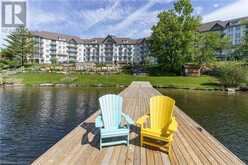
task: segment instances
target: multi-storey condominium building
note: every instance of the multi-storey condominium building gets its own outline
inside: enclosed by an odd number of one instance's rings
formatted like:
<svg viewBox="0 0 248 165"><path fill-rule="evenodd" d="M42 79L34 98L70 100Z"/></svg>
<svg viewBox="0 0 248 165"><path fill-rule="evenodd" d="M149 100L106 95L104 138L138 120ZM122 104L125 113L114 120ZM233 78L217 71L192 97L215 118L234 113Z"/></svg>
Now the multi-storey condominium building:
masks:
<svg viewBox="0 0 248 165"><path fill-rule="evenodd" d="M137 63L142 63L149 52L148 47L146 43L146 39L138 39L122 38L109 35L104 38L100 38L82 39L76 36L65 35L63 34L40 31L32 32L34 39L36 43L34 55L33 54L34 59L40 63L52 63L52 60L56 58L59 63L82 62L90 62L107 64L124 63L132 64ZM202 24L199 29L200 32L205 32L216 31L221 33L229 37L232 45L235 46L240 44L245 33L248 29L247 20L248 22L248 17L241 18L223 21L219 20ZM229 55L231 50L224 50L216 53L218 58L225 58Z"/></svg>
<svg viewBox="0 0 248 165"><path fill-rule="evenodd" d="M219 20L202 24L199 29L200 32L205 32L216 31L221 33L224 35L228 36L232 45L235 46L240 44L242 40L242 38L245 34L245 32L248 32L248 17L242 17L244 18L240 18L229 20L223 21ZM225 58L226 55L228 55L228 53L227 51L223 51L221 54L218 54L219 59L220 58Z"/></svg>
<svg viewBox="0 0 248 165"><path fill-rule="evenodd" d="M143 63L144 59L148 52L148 49L146 44L145 39L139 39L121 38L109 35L104 38L82 39L76 36L73 36L55 33L41 31L41 32L34 31L36 32L32 32L36 44L34 55L33 54L34 59L40 63L52 63L52 60L55 59L60 63L81 62L89 62L109 64L122 63L127 63L131 64L136 63Z"/></svg>

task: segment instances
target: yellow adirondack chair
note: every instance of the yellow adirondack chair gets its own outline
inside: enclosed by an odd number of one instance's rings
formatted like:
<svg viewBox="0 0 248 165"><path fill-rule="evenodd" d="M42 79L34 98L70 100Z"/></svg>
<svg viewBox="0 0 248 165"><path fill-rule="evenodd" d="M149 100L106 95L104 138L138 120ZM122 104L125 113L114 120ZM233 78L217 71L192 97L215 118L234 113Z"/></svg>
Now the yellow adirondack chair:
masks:
<svg viewBox="0 0 248 165"><path fill-rule="evenodd" d="M177 128L177 123L174 116L173 118L172 115L173 109L176 101L171 98L166 96L155 96L150 99L150 113L149 115L145 115L137 120L136 122L141 128L140 138L141 146L145 144L150 146L157 147L163 151L170 153L171 143L173 139L173 132L175 132ZM144 127L144 125L147 119L151 122L147 125L151 125L148 127Z"/></svg>

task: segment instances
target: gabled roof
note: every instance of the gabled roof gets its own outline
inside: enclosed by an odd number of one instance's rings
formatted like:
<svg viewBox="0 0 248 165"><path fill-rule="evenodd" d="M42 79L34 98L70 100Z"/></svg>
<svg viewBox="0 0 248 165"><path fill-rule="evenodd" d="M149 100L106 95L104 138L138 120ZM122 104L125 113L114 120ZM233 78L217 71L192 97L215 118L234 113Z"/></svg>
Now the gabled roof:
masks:
<svg viewBox="0 0 248 165"><path fill-rule="evenodd" d="M107 39L109 39L114 43L116 44L116 41L114 40L114 36L108 35L103 39L102 43L105 43Z"/></svg>
<svg viewBox="0 0 248 165"><path fill-rule="evenodd" d="M246 17L244 17L232 19L223 21L219 20L214 21L205 23L203 24L201 24L200 28L197 30L200 32L204 32L211 31L214 27L219 26L222 28L226 28L226 26L230 25L230 24L244 20L248 20L248 16Z"/></svg>
<svg viewBox="0 0 248 165"><path fill-rule="evenodd" d="M38 31L34 31L32 32L31 32L33 36L37 36L48 39L53 40L57 40L61 39L67 41L74 40L78 43L87 44L100 44L104 43L104 42L107 38L111 37L115 43L115 44L119 45L124 44L124 45L135 44L141 44L143 43L145 39L133 39L125 37L117 37L112 35L108 35L105 37L104 38L102 37L87 39L82 39L76 36L68 35L57 33L52 32Z"/></svg>
<svg viewBox="0 0 248 165"><path fill-rule="evenodd" d="M214 21L202 24L201 25L198 30L200 32L205 32L210 31L216 26L220 26L221 28L225 28L228 22L229 21L224 21L216 20L218 21Z"/></svg>
<svg viewBox="0 0 248 165"><path fill-rule="evenodd" d="M63 40L70 41L72 39L79 43L81 42L81 39L80 38L76 36L68 35L57 33L52 32L40 31L33 31L31 32L33 36L37 36L48 39L53 40L57 40L61 39Z"/></svg>
<svg viewBox="0 0 248 165"><path fill-rule="evenodd" d="M137 39L123 38L113 37L114 41L115 39L116 44L137 44Z"/></svg>
<svg viewBox="0 0 248 165"><path fill-rule="evenodd" d="M131 44L137 44L137 39L133 39L121 37L117 37L112 35L108 35L104 38L96 38L88 39L88 42L91 43L96 43L100 44L104 43L104 42L107 38L111 38L115 43L115 44L119 45L122 44L128 44L126 45Z"/></svg>
<svg viewBox="0 0 248 165"><path fill-rule="evenodd" d="M147 37L145 38L137 39L136 42L138 44L143 44L151 38L152 37Z"/></svg>

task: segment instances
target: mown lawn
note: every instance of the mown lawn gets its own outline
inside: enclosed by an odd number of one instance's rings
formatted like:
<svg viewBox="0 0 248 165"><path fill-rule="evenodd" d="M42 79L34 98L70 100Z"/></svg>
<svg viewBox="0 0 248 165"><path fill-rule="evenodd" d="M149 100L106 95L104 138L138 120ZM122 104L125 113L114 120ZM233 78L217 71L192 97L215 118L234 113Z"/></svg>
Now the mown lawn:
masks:
<svg viewBox="0 0 248 165"><path fill-rule="evenodd" d="M213 77L209 76L194 77L174 76L136 76L124 74L107 75L91 74L78 74L80 73L71 74L47 73L35 73L29 72L31 73L23 73L15 75L15 78L27 85L32 85L46 83L51 83L58 84L62 83L67 84L75 84L84 86L97 85L101 84L101 85L105 86L128 85L133 81L150 81L154 86L167 87L190 88L217 88L219 87L217 79Z"/></svg>

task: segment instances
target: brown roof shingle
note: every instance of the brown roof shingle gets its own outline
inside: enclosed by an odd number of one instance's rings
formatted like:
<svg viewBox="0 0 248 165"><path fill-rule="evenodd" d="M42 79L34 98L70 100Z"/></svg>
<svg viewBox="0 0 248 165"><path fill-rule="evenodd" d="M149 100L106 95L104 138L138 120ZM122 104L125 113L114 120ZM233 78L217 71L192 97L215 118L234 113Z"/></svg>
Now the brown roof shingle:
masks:
<svg viewBox="0 0 248 165"><path fill-rule="evenodd" d="M82 41L81 40L79 37L75 36L69 35L58 33L51 32L41 31L33 31L31 32L33 36L37 36L48 39L53 40L63 39L67 41L72 40L70 39L74 39L77 43L78 41L78 43Z"/></svg>
<svg viewBox="0 0 248 165"><path fill-rule="evenodd" d="M102 44L107 37L110 37L114 40L115 43L119 45L122 44L140 44L143 39L134 39L122 37L118 37L109 35L108 36L104 38L96 38L86 39L82 39L76 36L62 34L60 33L49 32L41 31L35 31L31 32L33 36L37 36L48 39L53 40L63 39L67 41L74 39L76 42L86 44Z"/></svg>
<svg viewBox="0 0 248 165"><path fill-rule="evenodd" d="M229 21L222 21L219 20L210 22L202 24L201 24L198 30L200 32L204 32L211 31L212 28L216 25L218 25L224 28L225 28L228 22Z"/></svg>

